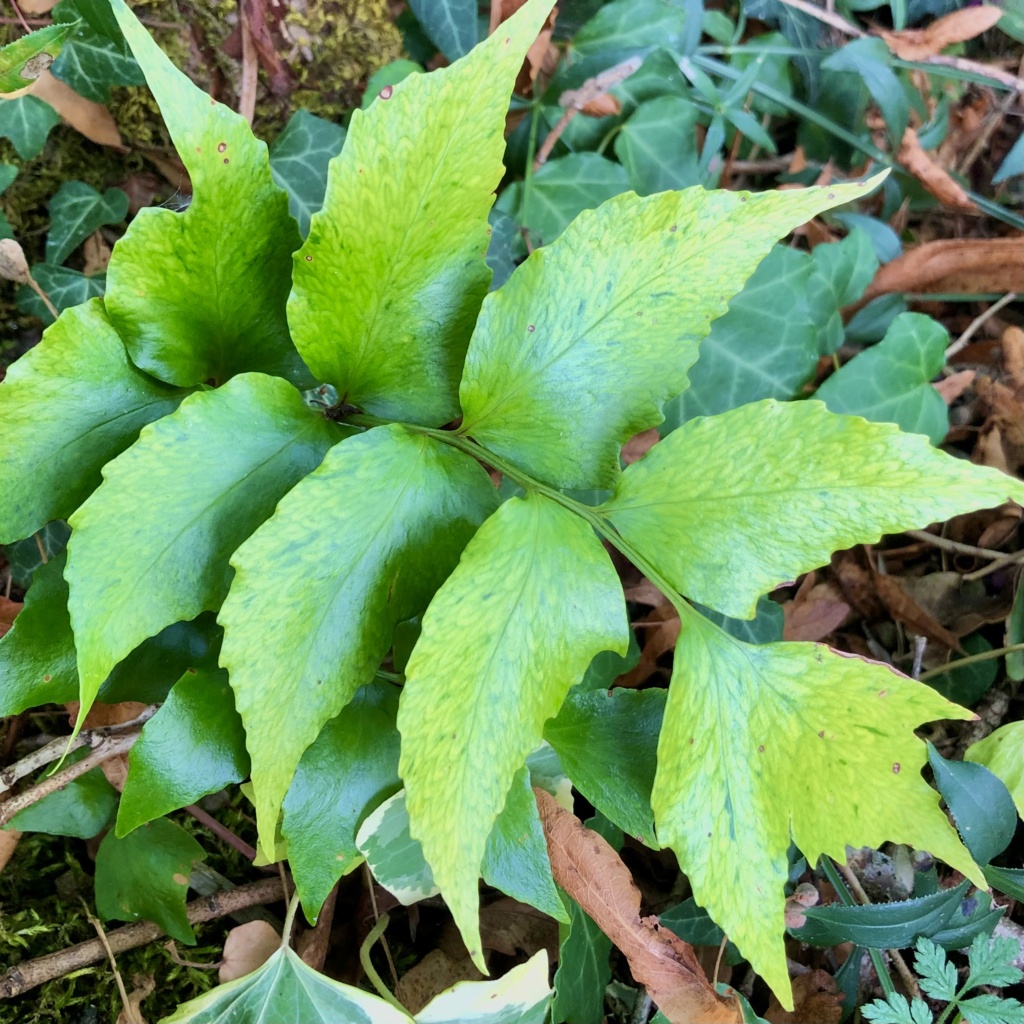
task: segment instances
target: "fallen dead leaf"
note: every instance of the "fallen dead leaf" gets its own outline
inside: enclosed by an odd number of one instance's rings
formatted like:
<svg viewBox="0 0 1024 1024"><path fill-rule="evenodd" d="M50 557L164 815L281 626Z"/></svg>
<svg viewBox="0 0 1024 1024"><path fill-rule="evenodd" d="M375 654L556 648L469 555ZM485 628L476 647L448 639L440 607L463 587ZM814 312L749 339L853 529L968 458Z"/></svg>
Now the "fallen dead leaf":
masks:
<svg viewBox="0 0 1024 1024"><path fill-rule="evenodd" d="M839 992L834 978L824 970L817 969L796 976L792 981L794 1004L794 1011L786 1011L773 995L769 1006L764 1015L769 1024L838 1024L842 1018L842 1008L843 994Z"/></svg>
<svg viewBox="0 0 1024 1024"><path fill-rule="evenodd" d="M963 637L988 624L1003 621L1009 612L1012 601L1012 582L1008 581L1006 587L993 594L989 593L983 580L965 581L959 573L951 571L941 571L920 576L907 576L902 578L902 584L907 594L955 636Z"/></svg>
<svg viewBox="0 0 1024 1024"><path fill-rule="evenodd" d="M613 94L607 93L588 102L582 107L580 112L586 116L595 117L613 116L621 113L621 101Z"/></svg>
<svg viewBox="0 0 1024 1024"><path fill-rule="evenodd" d="M8 830L0 830L0 873L6 867L17 847L19 841L22 835L20 831L13 829Z"/></svg>
<svg viewBox="0 0 1024 1024"><path fill-rule="evenodd" d="M636 687L645 682L657 669L658 659L665 653L674 648L680 632L681 624L678 612L669 602L664 601L644 619L633 624L639 628L642 639L641 655L637 665L617 680L617 685L624 687Z"/></svg>
<svg viewBox="0 0 1024 1024"><path fill-rule="evenodd" d="M83 248L84 258L83 273L88 276L103 272L107 269L111 256L111 250L100 232L96 231L85 240Z"/></svg>
<svg viewBox="0 0 1024 1024"><path fill-rule="evenodd" d="M816 887L809 883L800 883L791 895L786 897L785 914L785 924L787 928L801 928L806 922L806 915L802 914L803 909L814 906L820 901L820 894Z"/></svg>
<svg viewBox="0 0 1024 1024"><path fill-rule="evenodd" d="M627 465L634 463L644 456L660 439L660 434L655 427L633 436L624 446L621 453L622 461Z"/></svg>
<svg viewBox="0 0 1024 1024"><path fill-rule="evenodd" d="M944 627L904 589L901 578L873 571L874 590L891 616L906 627L911 632L937 642L952 650L962 651L958 637Z"/></svg>
<svg viewBox="0 0 1024 1024"><path fill-rule="evenodd" d="M127 1002L118 1015L116 1024L147 1024L141 1012L141 1004L155 989L155 979L150 975L137 974L133 976L133 990L129 992Z"/></svg>
<svg viewBox="0 0 1024 1024"><path fill-rule="evenodd" d="M890 31L882 30L878 33L892 52L901 59L911 61L920 61L939 53L948 46L967 41L994 27L1003 14L1002 8L992 5L964 8L938 19L923 29L912 29L900 31Z"/></svg>
<svg viewBox="0 0 1024 1024"><path fill-rule="evenodd" d="M947 406L952 405L973 383L977 375L976 370L963 370L932 384Z"/></svg>
<svg viewBox="0 0 1024 1024"><path fill-rule="evenodd" d="M659 924L656 917L640 917L641 896L629 871L614 849L598 834L586 828L573 814L562 809L550 795L538 789L535 793L556 883L573 897L627 959L634 980L645 986L655 1004L672 1024L738 1024L743 1018L737 1002L719 997L700 968L692 947Z"/></svg>
<svg viewBox="0 0 1024 1024"><path fill-rule="evenodd" d="M31 94L52 106L65 122L89 140L128 153L115 122L108 109L104 106L80 95L64 83L55 78L49 71L44 71L35 82Z"/></svg>
<svg viewBox="0 0 1024 1024"><path fill-rule="evenodd" d="M144 703L132 701L107 704L98 701L93 704L85 718L82 728L90 729L119 724L130 721L137 717L149 706ZM127 752L108 757L100 766L109 783L121 793L127 779L129 763L129 756ZM80 707L79 701L70 701L65 705L72 727L76 723Z"/></svg>
<svg viewBox="0 0 1024 1024"><path fill-rule="evenodd" d="M409 1013L415 1015L436 996L458 982L483 980L483 976L475 966L468 954L459 961L440 949L434 949L401 977L395 990L395 995Z"/></svg>
<svg viewBox="0 0 1024 1024"><path fill-rule="evenodd" d="M897 154L897 161L910 173L916 177L927 191L946 205L954 209L973 211L977 209L961 186L930 156L924 150L914 129L907 127Z"/></svg>
<svg viewBox="0 0 1024 1024"><path fill-rule="evenodd" d="M937 293L956 291L1007 292L1024 292L1024 234L999 239L952 239L929 242L908 250L903 255L880 267L861 300L848 310L853 311L879 295L898 292Z"/></svg>
<svg viewBox="0 0 1024 1024"><path fill-rule="evenodd" d="M850 616L852 609L844 599L839 587L831 581L825 581L814 585L802 600L783 603L784 622L783 639L789 641L808 641L815 642L823 640L844 624Z"/></svg>
<svg viewBox="0 0 1024 1024"><path fill-rule="evenodd" d="M275 930L267 921L255 920L232 928L228 933L224 947L223 956L218 975L221 984L244 976L254 971L264 964L277 950L281 944L281 938Z"/></svg>

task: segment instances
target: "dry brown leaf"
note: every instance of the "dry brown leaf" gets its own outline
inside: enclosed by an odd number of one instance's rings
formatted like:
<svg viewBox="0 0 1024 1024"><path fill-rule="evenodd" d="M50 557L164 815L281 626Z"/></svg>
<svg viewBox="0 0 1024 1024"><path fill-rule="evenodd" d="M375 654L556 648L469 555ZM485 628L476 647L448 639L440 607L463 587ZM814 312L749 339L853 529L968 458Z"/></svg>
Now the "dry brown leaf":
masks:
<svg viewBox="0 0 1024 1024"><path fill-rule="evenodd" d="M275 930L267 921L255 920L232 928L228 933L218 974L220 983L224 983L241 977L254 971L264 964L281 946L281 938Z"/></svg>
<svg viewBox="0 0 1024 1024"><path fill-rule="evenodd" d="M1001 361L1007 384L1016 389L1019 393L1024 391L1024 331L1015 326L1009 326L1003 332L1001 339Z"/></svg>
<svg viewBox="0 0 1024 1024"><path fill-rule="evenodd" d="M669 603L667 599L656 586L644 577L637 583L625 589L625 596L627 601L652 607L658 607Z"/></svg>
<svg viewBox="0 0 1024 1024"><path fill-rule="evenodd" d="M954 209L973 211L977 209L962 188L922 147L916 132L913 128L907 127L897 154L897 161L910 173L916 177L927 191L946 205Z"/></svg>
<svg viewBox="0 0 1024 1024"><path fill-rule="evenodd" d="M587 116L596 117L613 116L621 113L621 101L613 94L607 93L588 102L582 107L580 112Z"/></svg>
<svg viewBox="0 0 1024 1024"><path fill-rule="evenodd" d="M83 723L83 728L90 729L119 724L135 719L148 707L145 703L130 701L108 704L97 701L91 707ZM108 757L100 766L107 780L118 792L122 791L127 779L129 764L129 756L127 752ZM77 720L81 704L77 701L70 701L65 704L72 727Z"/></svg>
<svg viewBox="0 0 1024 1024"><path fill-rule="evenodd" d="M962 370L932 385L942 398L947 406L952 405L973 383L977 375L975 370Z"/></svg>
<svg viewBox="0 0 1024 1024"><path fill-rule="evenodd" d="M794 600L783 604L784 622L783 639L789 641L808 641L815 642L823 640L844 624L850 616L852 610L836 584L829 580L814 585L802 600Z"/></svg>
<svg viewBox="0 0 1024 1024"><path fill-rule="evenodd" d="M31 94L52 106L64 121L90 141L127 152L116 124L108 109L103 105L83 97L68 86L54 77L49 71L44 71L37 80Z"/></svg>
<svg viewBox="0 0 1024 1024"><path fill-rule="evenodd" d="M940 571L919 577L909 576L903 578L904 589L914 601L957 637L966 636L984 625L1002 621L1009 612L1012 599L1012 583L1008 581L1005 589L990 595L983 580L965 582L959 573L952 571Z"/></svg>
<svg viewBox="0 0 1024 1024"><path fill-rule="evenodd" d="M0 595L0 637L2 637L12 626L17 615L20 611L23 603L14 601Z"/></svg>
<svg viewBox="0 0 1024 1024"><path fill-rule="evenodd" d="M15 851L22 834L20 831L13 829L7 830L0 830L0 873L5 868Z"/></svg>
<svg viewBox="0 0 1024 1024"><path fill-rule="evenodd" d="M128 993L127 1003L120 1012L116 1020L116 1024L147 1024L141 1012L141 1003L155 990L155 979L150 975L137 974L133 976L133 990Z"/></svg>
<svg viewBox="0 0 1024 1024"><path fill-rule="evenodd" d="M692 948L658 923L657 917L640 917L641 896L627 867L613 848L600 835L586 828L573 814L562 809L547 792L537 789L535 794L549 852L554 879L582 908L626 957L634 980L645 986L654 1002L672 1024L737 1024L743 1019L738 1003L718 996L699 966Z"/></svg>
<svg viewBox="0 0 1024 1024"><path fill-rule="evenodd" d="M859 616L870 621L882 617L884 610L875 589L873 574L867 563L863 551L858 548L835 553L831 560L831 568L842 593L850 605Z"/></svg>
<svg viewBox="0 0 1024 1024"><path fill-rule="evenodd" d="M944 627L906 591L900 579L891 575L873 572L876 593L892 617L914 633L935 641L953 650L962 650L958 637Z"/></svg>
<svg viewBox="0 0 1024 1024"><path fill-rule="evenodd" d="M415 1015L437 995L458 982L483 980L483 976L475 966L468 954L459 961L440 949L434 949L401 977L395 990L395 995L409 1013Z"/></svg>
<svg viewBox="0 0 1024 1024"><path fill-rule="evenodd" d="M635 667L619 679L617 685L624 687L636 687L645 682L656 671L658 659L675 646L681 627L678 611L667 601L657 607L644 619L634 624L641 627L642 646L640 659Z"/></svg>
<svg viewBox="0 0 1024 1024"><path fill-rule="evenodd" d="M1024 292L1024 234L1011 237L994 239L960 239L929 242L908 250L901 256L880 268L856 308L879 295L898 292L936 293L953 291ZM951 286L954 281L977 286L969 288Z"/></svg>
<svg viewBox="0 0 1024 1024"><path fill-rule="evenodd" d="M771 1024L839 1024L842 1017L842 1006L843 994L839 992L834 978L824 970L817 969L797 976L792 981L794 1004L794 1011L786 1011L773 995L764 1017Z"/></svg>
<svg viewBox="0 0 1024 1024"><path fill-rule="evenodd" d="M22 13L27 16L36 16L48 13L56 4L58 0L20 0L18 5Z"/></svg>
<svg viewBox="0 0 1024 1024"><path fill-rule="evenodd" d="M622 461L627 465L634 463L644 456L660 439L660 434L656 428L652 428L633 436L624 446L621 453Z"/></svg>
<svg viewBox="0 0 1024 1024"><path fill-rule="evenodd" d="M938 19L925 28L899 31L879 31L878 33L892 52L901 59L911 61L920 61L939 53L948 46L967 41L994 27L1003 14L1002 8L992 5L964 8Z"/></svg>
<svg viewBox="0 0 1024 1024"><path fill-rule="evenodd" d="M106 270L111 257L111 250L100 232L96 231L86 239L83 248L84 257L83 272L86 276L91 276Z"/></svg>

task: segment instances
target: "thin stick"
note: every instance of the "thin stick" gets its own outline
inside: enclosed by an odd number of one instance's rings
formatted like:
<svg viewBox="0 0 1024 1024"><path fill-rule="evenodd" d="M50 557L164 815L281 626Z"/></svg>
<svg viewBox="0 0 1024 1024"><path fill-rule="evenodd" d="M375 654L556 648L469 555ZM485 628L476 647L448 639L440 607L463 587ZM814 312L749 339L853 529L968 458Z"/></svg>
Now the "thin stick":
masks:
<svg viewBox="0 0 1024 1024"><path fill-rule="evenodd" d="M239 4L242 51L242 65L238 103L238 111L251 125L254 117L258 79L258 67L255 47L253 41L250 23L244 0L240 0Z"/></svg>
<svg viewBox="0 0 1024 1024"><path fill-rule="evenodd" d="M147 707L134 720L82 731L69 745L66 736L54 740L6 768L0 771L0 793L10 790L16 781L75 750L85 746L97 747L109 738L138 731L145 722L154 715L158 707L154 704Z"/></svg>
<svg viewBox="0 0 1024 1024"><path fill-rule="evenodd" d="M973 582L1001 569L1017 564L1024 559L1024 551L1020 551L1012 554L1006 555L999 559L993 561L987 566L981 568L970 573L964 574L962 578L964 582Z"/></svg>
<svg viewBox="0 0 1024 1024"><path fill-rule="evenodd" d="M919 681L924 681L959 669L968 665L1002 656L1006 654L1024 650L1024 643L1019 643L999 648L981 652L954 660L943 666L926 671L919 676Z"/></svg>
<svg viewBox="0 0 1024 1024"><path fill-rule="evenodd" d="M1008 553L992 549L973 546L959 542L922 530L904 530L906 535L944 550L955 553L990 559L1004 559Z"/></svg>
<svg viewBox="0 0 1024 1024"><path fill-rule="evenodd" d="M502 9L503 5L502 0L491 0L490 6L488 35L492 35L502 21Z"/></svg>
<svg viewBox="0 0 1024 1024"><path fill-rule="evenodd" d="M193 804L183 808L188 812L198 821L226 843L236 850L250 862L256 859L257 853L254 848L232 832L225 826L197 805Z"/></svg>
<svg viewBox="0 0 1024 1024"><path fill-rule="evenodd" d="M791 8L802 12L826 24L844 34L860 38L868 34L843 18L827 10L820 8L806 0L781 0L782 3Z"/></svg>
<svg viewBox="0 0 1024 1024"><path fill-rule="evenodd" d="M44 565L48 563L49 558L43 544L39 533L37 531L34 536L39 552L42 564Z"/></svg>
<svg viewBox="0 0 1024 1024"><path fill-rule="evenodd" d="M976 332L992 317L1006 306L1016 300L1018 296L1016 292L1009 292L974 319L960 336L945 350L945 357L947 361L966 347Z"/></svg>
<svg viewBox="0 0 1024 1024"><path fill-rule="evenodd" d="M16 0L11 0L11 5L15 13L18 22L27 33L32 31L21 10Z"/></svg>
<svg viewBox="0 0 1024 1024"><path fill-rule="evenodd" d="M33 290L43 303L55 320L58 319L60 314L48 295L29 273L26 283Z"/></svg>
<svg viewBox="0 0 1024 1024"><path fill-rule="evenodd" d="M0 977L0 999L13 997L103 959L108 954L98 938L75 945L64 950L10 967ZM186 905L186 914L190 925L217 919L248 907L277 902L287 895L282 893L281 882L276 878L269 878L201 898ZM137 922L107 933L107 944L114 954L145 945L162 937L164 932L152 922Z"/></svg>
<svg viewBox="0 0 1024 1024"><path fill-rule="evenodd" d="M0 806L0 828L6 826L17 813L33 805L44 798L62 789L73 781L109 759L130 749L138 738L139 731L125 735L110 737L102 742L89 754L55 774L49 776L30 788L4 801Z"/></svg>
<svg viewBox="0 0 1024 1024"><path fill-rule="evenodd" d="M121 975L118 969L115 956L108 941L104 928L98 919L93 916L84 900L81 900L87 920L94 928L109 960L125 1013L130 1020L127 1024L141 1024L137 1013L131 1004Z"/></svg>
<svg viewBox="0 0 1024 1024"><path fill-rule="evenodd" d="M715 964L712 980L712 985L717 985L720 970L724 955L728 942L728 936L723 934Z"/></svg>
<svg viewBox="0 0 1024 1024"><path fill-rule="evenodd" d="M375 882L368 865L364 863L364 871L368 886L372 909L374 916L375 922L379 922L380 918L377 905L374 888ZM397 971L386 938L382 933L382 945L392 978L394 984L397 988L398 980Z"/></svg>

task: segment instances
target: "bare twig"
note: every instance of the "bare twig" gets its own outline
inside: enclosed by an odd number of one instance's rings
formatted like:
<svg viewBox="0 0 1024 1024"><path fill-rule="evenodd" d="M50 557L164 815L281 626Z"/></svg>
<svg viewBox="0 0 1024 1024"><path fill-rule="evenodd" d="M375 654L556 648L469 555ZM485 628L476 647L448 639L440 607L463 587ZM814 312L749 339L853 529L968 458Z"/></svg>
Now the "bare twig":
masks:
<svg viewBox="0 0 1024 1024"><path fill-rule="evenodd" d="M31 32L31 29L22 12L16 0L11 0L11 5L15 13L18 22L26 32Z"/></svg>
<svg viewBox="0 0 1024 1024"><path fill-rule="evenodd" d="M104 958L108 954L98 938L51 954L10 967L0 977L0 999L11 998ZM190 925L220 918L243 908L276 902L286 897L278 878L269 878L195 900L185 908ZM109 948L115 954L153 942L164 934L160 928L151 922L137 922L108 933L106 937Z"/></svg>
<svg viewBox="0 0 1024 1024"><path fill-rule="evenodd" d="M781 0L782 3L791 8L802 12L814 18L844 34L860 38L868 34L842 17L805 0Z"/></svg>
<svg viewBox="0 0 1024 1024"><path fill-rule="evenodd" d="M122 1003L129 1024L143 1024L130 1000L121 975L118 969L114 952L111 948L104 929L101 923L90 911L85 901L81 900L87 920L94 928L110 963Z"/></svg>
<svg viewBox="0 0 1024 1024"><path fill-rule="evenodd" d="M193 804L183 808L198 821L226 843L236 850L244 857L251 862L256 859L257 851L220 822L197 805Z"/></svg>
<svg viewBox="0 0 1024 1024"><path fill-rule="evenodd" d="M905 530L905 534L918 540L950 552L988 559L1004 559L1008 553L992 549L979 547L959 542L922 530Z"/></svg>
<svg viewBox="0 0 1024 1024"><path fill-rule="evenodd" d="M96 748L107 739L129 733L137 733L143 724L156 713L157 705L147 706L136 718L129 721L82 731L69 745L67 738L56 739L0 771L0 793L6 792L20 779L71 752L85 746Z"/></svg>
<svg viewBox="0 0 1024 1024"><path fill-rule="evenodd" d="M966 347L974 335L980 328L988 320L1018 297L1016 292L1009 292L990 306L971 322L962 334L945 350L945 357L947 361Z"/></svg>

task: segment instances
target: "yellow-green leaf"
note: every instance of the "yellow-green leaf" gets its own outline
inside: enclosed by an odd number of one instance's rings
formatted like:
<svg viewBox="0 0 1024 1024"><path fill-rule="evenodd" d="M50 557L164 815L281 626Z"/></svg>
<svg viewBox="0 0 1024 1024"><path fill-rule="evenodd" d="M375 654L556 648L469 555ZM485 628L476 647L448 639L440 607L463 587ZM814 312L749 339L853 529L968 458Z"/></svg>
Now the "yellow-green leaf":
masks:
<svg viewBox="0 0 1024 1024"><path fill-rule="evenodd" d="M0 95L8 98L32 87L41 74L48 69L60 52L65 38L81 23L76 21L71 23L49 25L36 31L31 32L0 48Z"/></svg>
<svg viewBox="0 0 1024 1024"><path fill-rule="evenodd" d="M778 238L818 213L865 194L878 179L863 184L752 194L695 188L640 198L629 192L579 215L556 241L532 254L501 289L486 298L469 348L460 393L464 416L461 431L548 483L573 488L612 487L619 473L619 449L631 435L662 422L662 403L688 386L687 371L697 358L699 343Z"/></svg>
<svg viewBox="0 0 1024 1024"><path fill-rule="evenodd" d="M988 736L969 747L964 756L965 760L976 762L985 766L1004 783L1010 792L1019 815L1024 819L1024 722L1017 721L1003 725Z"/></svg>
<svg viewBox="0 0 1024 1024"><path fill-rule="evenodd" d="M386 87L367 111L354 111L343 151L331 161L324 208L312 217L308 240L296 256L289 319L297 347L315 375L335 386L342 400L389 418L440 426L458 414L457 387L465 351L492 274L485 261L489 233L487 218L494 192L503 175L504 127L510 93L524 58L552 4L552 0L531 0L468 56L449 67Z"/></svg>
<svg viewBox="0 0 1024 1024"><path fill-rule="evenodd" d="M932 447L924 436L901 433L895 426L831 413L819 402L781 403L769 400L684 423L624 472L604 512L627 541L656 565L679 592L730 617L753 618L758 595L827 562L832 551L877 541L882 534L927 524L1012 499L1024 503L1024 484L1006 474L951 457Z"/></svg>
<svg viewBox="0 0 1024 1024"><path fill-rule="evenodd" d="M971 719L972 714L890 668L810 643L745 644L691 611L684 618L658 751L658 767L652 799L659 841L675 851L697 898L785 1005L792 1006L783 940L787 850L792 839L812 865L823 855L845 861L846 845L877 847L888 841L924 848L984 887L985 880L939 806L939 796L920 775L929 754L913 730L931 719Z"/></svg>
<svg viewBox="0 0 1024 1024"><path fill-rule="evenodd" d="M534 494L505 502L468 544L458 567L440 589L423 617L423 631L408 662L398 721L402 739L400 774L405 782L412 835L418 840L475 961L483 967L479 931L477 882L488 835L505 802L515 774L541 740L544 723L557 713L570 687L580 681L593 656L603 650L627 651L628 633L622 590L610 559L587 523L545 497Z"/></svg>
<svg viewBox="0 0 1024 1024"><path fill-rule="evenodd" d="M273 516L234 555L235 580L218 618L226 630L220 662L228 668L252 761L252 778L262 845L270 853L279 810L300 759L327 721L340 713L360 687L372 679L391 644L395 624L420 613L457 562L463 547L496 504L495 489L479 464L450 447L392 424L345 440L330 452L321 466L284 497Z"/></svg>

